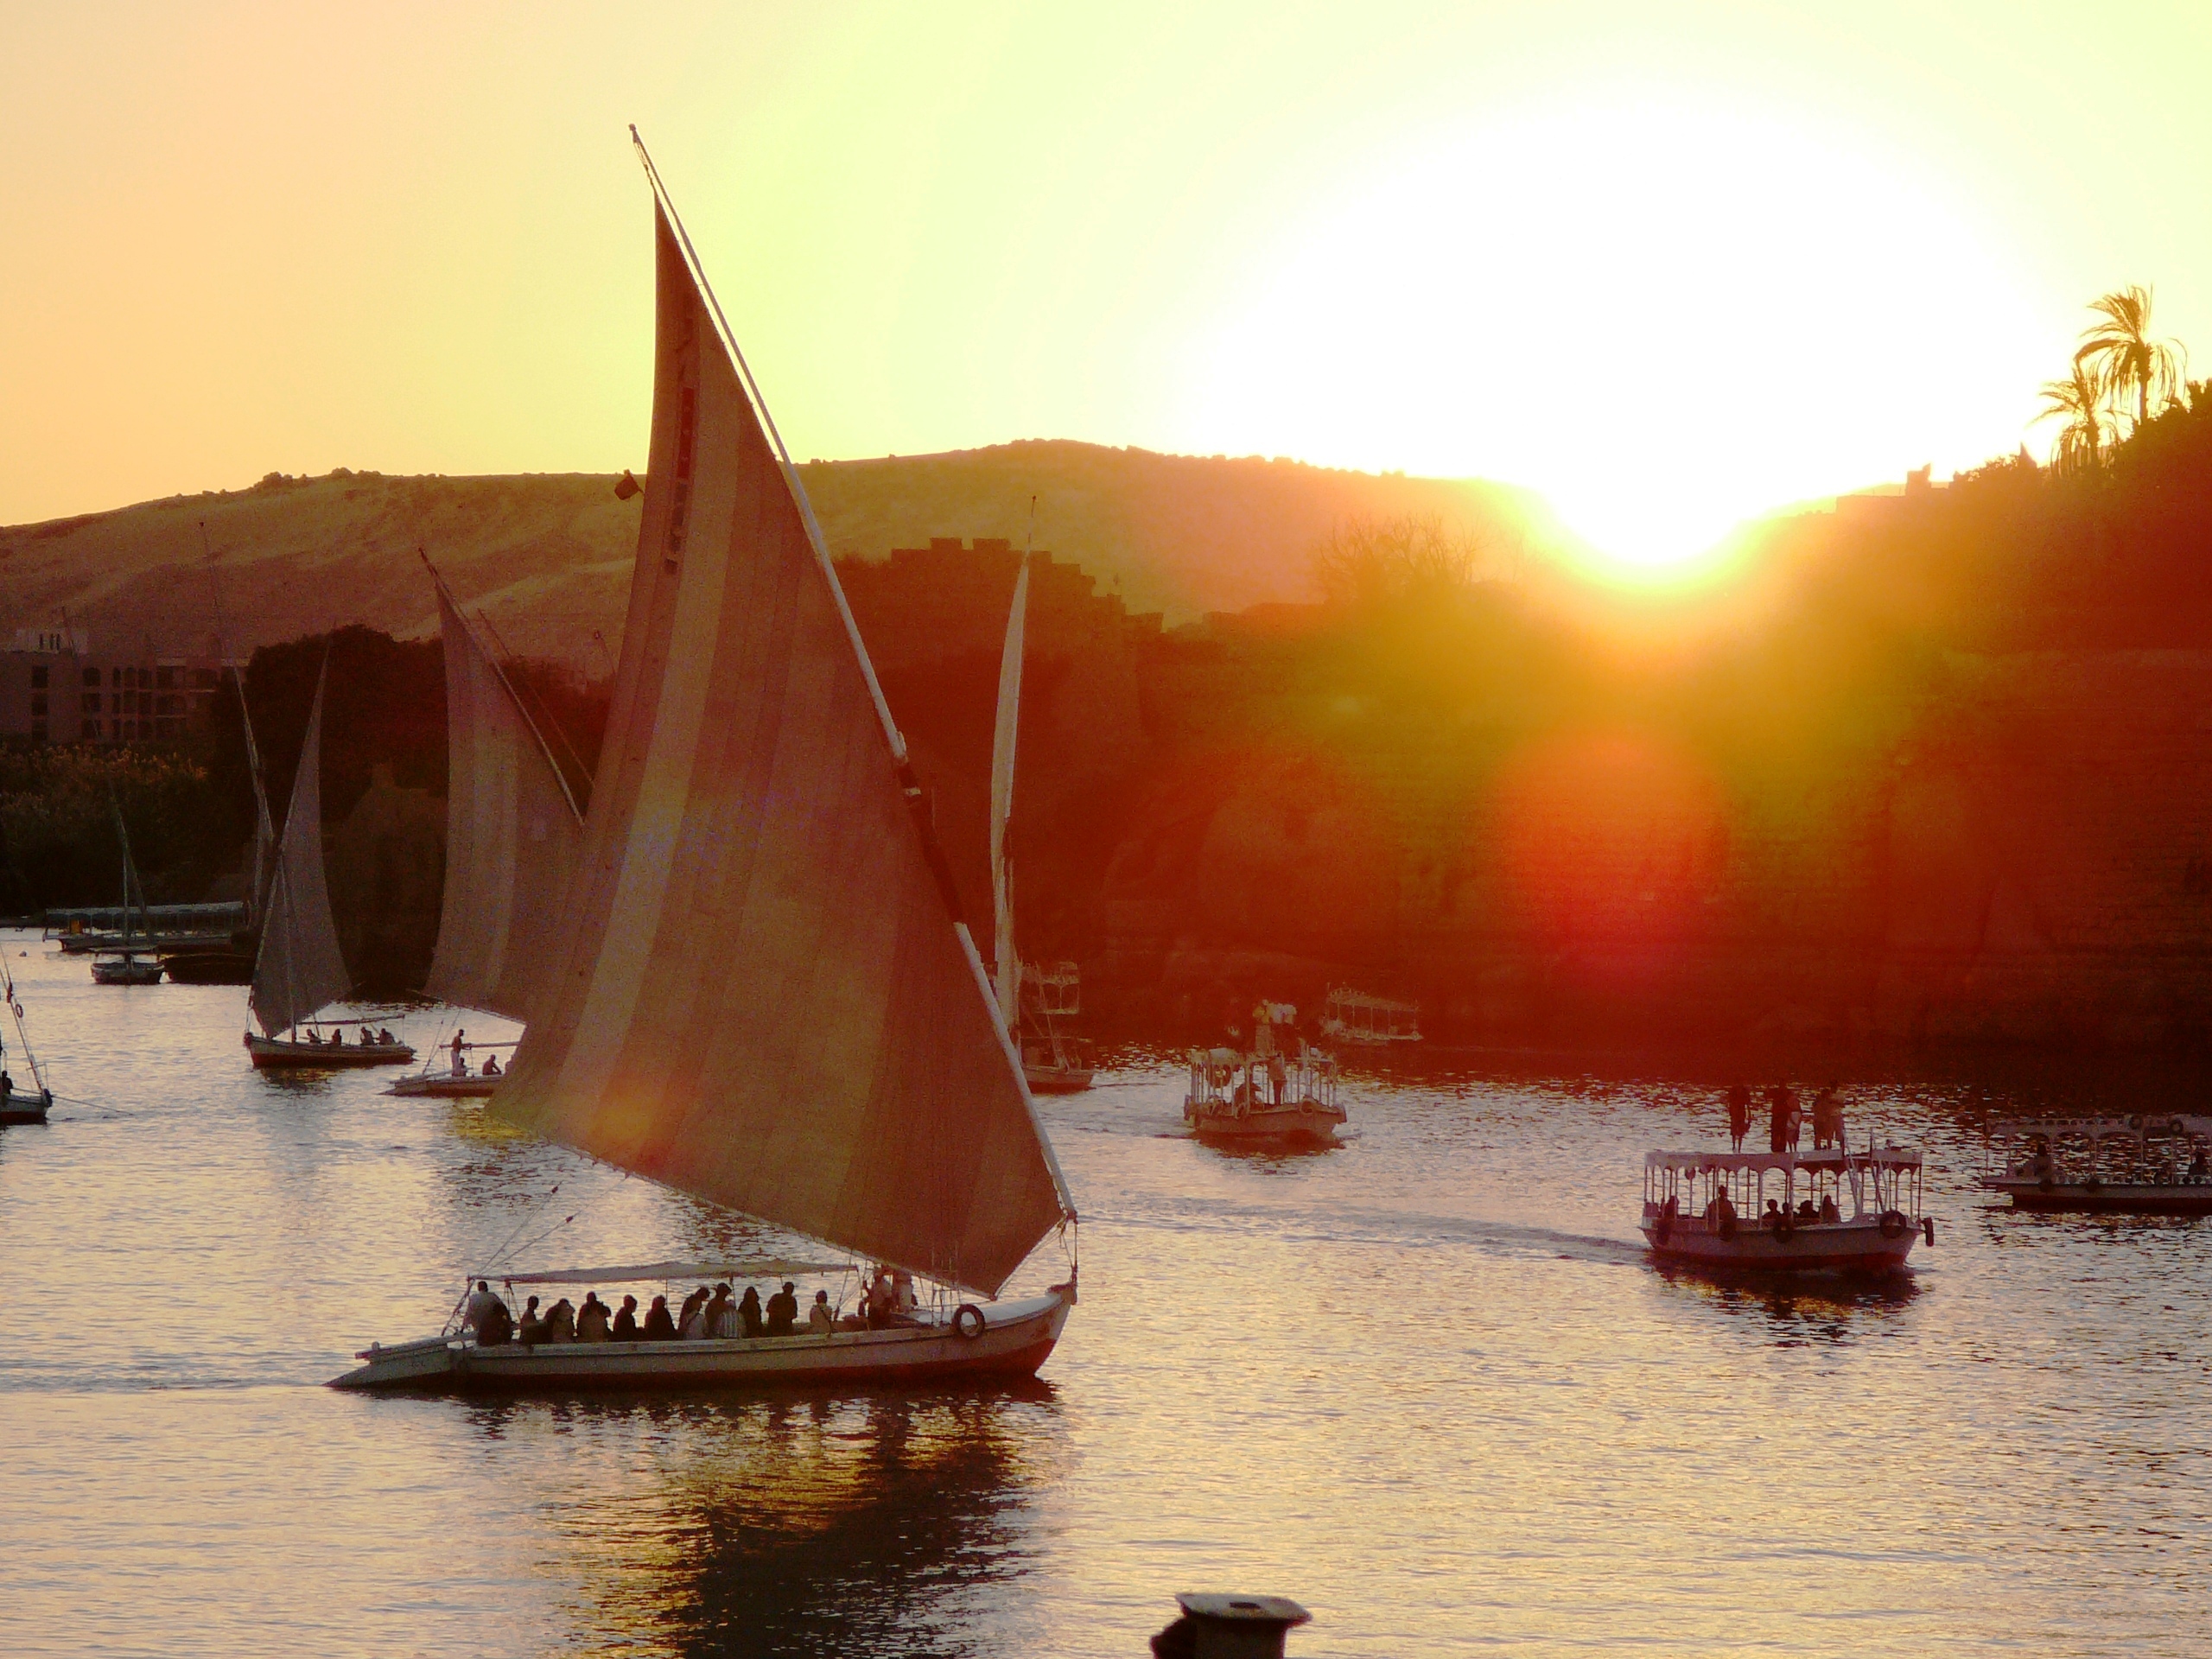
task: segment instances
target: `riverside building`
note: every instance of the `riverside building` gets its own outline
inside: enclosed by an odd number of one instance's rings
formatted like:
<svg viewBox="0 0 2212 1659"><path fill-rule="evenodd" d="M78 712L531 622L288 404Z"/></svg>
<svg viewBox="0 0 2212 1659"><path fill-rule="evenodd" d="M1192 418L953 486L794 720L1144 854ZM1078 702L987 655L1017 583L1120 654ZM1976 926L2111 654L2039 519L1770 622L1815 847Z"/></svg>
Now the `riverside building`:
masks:
<svg viewBox="0 0 2212 1659"><path fill-rule="evenodd" d="M37 745L172 741L207 729L224 667L243 669L243 662L222 660L213 647L194 655L156 656L150 649L133 653L97 651L86 631L65 627L19 628L0 662L0 738Z"/></svg>

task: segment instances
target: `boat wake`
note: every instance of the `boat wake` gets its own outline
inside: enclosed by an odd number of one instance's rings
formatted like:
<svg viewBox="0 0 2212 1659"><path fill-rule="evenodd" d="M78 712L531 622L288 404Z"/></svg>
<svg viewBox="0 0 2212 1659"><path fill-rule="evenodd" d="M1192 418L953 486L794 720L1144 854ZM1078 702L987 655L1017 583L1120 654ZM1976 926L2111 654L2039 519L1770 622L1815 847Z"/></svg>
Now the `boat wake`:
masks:
<svg viewBox="0 0 2212 1659"><path fill-rule="evenodd" d="M1338 1211L1326 1215L1256 1206L1226 1206L1212 1203L1204 1216L1091 1211L1083 1216L1084 1227L1119 1228L1193 1235L1264 1235L1282 1243L1327 1245L1462 1246L1491 1255L1525 1259L1541 1256L1608 1266L1643 1265L1649 1255L1643 1243L1516 1223L1414 1211Z"/></svg>

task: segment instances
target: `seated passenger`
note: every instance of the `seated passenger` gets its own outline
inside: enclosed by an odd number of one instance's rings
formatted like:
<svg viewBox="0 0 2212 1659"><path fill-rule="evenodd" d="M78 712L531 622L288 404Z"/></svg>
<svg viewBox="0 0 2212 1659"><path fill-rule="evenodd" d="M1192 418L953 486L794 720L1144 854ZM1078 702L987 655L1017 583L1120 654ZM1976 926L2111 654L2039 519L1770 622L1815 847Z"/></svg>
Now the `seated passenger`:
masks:
<svg viewBox="0 0 2212 1659"><path fill-rule="evenodd" d="M893 1275L893 1291L895 1313L903 1317L912 1317L918 1306L918 1300L910 1274L902 1269L894 1269Z"/></svg>
<svg viewBox="0 0 2212 1659"><path fill-rule="evenodd" d="M609 1341L610 1317L608 1308L597 1297L595 1292L588 1292L586 1300L575 1317L575 1339L582 1342L597 1343Z"/></svg>
<svg viewBox="0 0 2212 1659"><path fill-rule="evenodd" d="M640 1339L647 1341L668 1341L677 1339L677 1327L667 1305L666 1296L662 1294L654 1296L642 1328Z"/></svg>
<svg viewBox="0 0 2212 1659"><path fill-rule="evenodd" d="M868 1327L874 1329L884 1328L892 1322L894 1313L894 1304L888 1268L880 1267L868 1287L865 1302L865 1316Z"/></svg>
<svg viewBox="0 0 2212 1659"><path fill-rule="evenodd" d="M625 1294L620 1309L613 1315L611 1329L611 1340L620 1342L638 1340L640 1336L636 1315L637 1300L635 1296Z"/></svg>
<svg viewBox="0 0 2212 1659"><path fill-rule="evenodd" d="M1725 1224L1733 1224L1737 1218L1737 1213L1727 1189L1724 1186L1718 1191L1714 1203L1713 1225L1717 1228Z"/></svg>
<svg viewBox="0 0 2212 1659"><path fill-rule="evenodd" d="M808 1313L810 1331L816 1333L826 1334L835 1330L837 1323L836 1314L830 1306L826 1290L817 1290L814 1302Z"/></svg>
<svg viewBox="0 0 2212 1659"><path fill-rule="evenodd" d="M771 1296L766 1302L765 1333L769 1336L788 1336L795 1331L798 1309L794 1284L786 1281L780 1291Z"/></svg>
<svg viewBox="0 0 2212 1659"><path fill-rule="evenodd" d="M1777 1200L1769 1198L1765 1203L1764 1211L1761 1217L1761 1227L1770 1231L1775 1230L1783 1218Z"/></svg>
<svg viewBox="0 0 2212 1659"><path fill-rule="evenodd" d="M543 1340L549 1343L569 1343L576 1339L575 1310L566 1297L558 1300L549 1312L544 1321Z"/></svg>
<svg viewBox="0 0 2212 1659"><path fill-rule="evenodd" d="M514 1321L505 1303L495 1298L492 1306L485 1313L477 1326L477 1343L484 1346L506 1344L514 1338Z"/></svg>
<svg viewBox="0 0 2212 1659"><path fill-rule="evenodd" d="M496 1055L488 1056L483 1066L481 1075L487 1077L501 1076L502 1071Z"/></svg>
<svg viewBox="0 0 2212 1659"><path fill-rule="evenodd" d="M703 1305L701 1311L706 1335L712 1338L727 1339L734 1338L738 1333L731 1297L731 1287L726 1283L715 1287L708 1302Z"/></svg>
<svg viewBox="0 0 2212 1659"><path fill-rule="evenodd" d="M380 1027L378 1033L378 1043L388 1046L395 1045L397 1040L388 1027Z"/></svg>
<svg viewBox="0 0 2212 1659"><path fill-rule="evenodd" d="M735 1310L737 1318L742 1324L742 1334L747 1338L758 1338L765 1334L765 1320L757 1288L749 1285Z"/></svg>
<svg viewBox="0 0 2212 1659"><path fill-rule="evenodd" d="M1796 1207L1796 1219L1802 1222L1809 1222L1817 1218L1818 1208L1812 1198L1808 1195L1799 1202Z"/></svg>
<svg viewBox="0 0 2212 1659"><path fill-rule="evenodd" d="M534 1295L528 1298L524 1313L518 1325L518 1339L526 1345L533 1345L544 1339L543 1321L538 1313L539 1299Z"/></svg>
<svg viewBox="0 0 2212 1659"><path fill-rule="evenodd" d="M318 1032L310 1028L307 1034L307 1042L313 1046L321 1046L321 1040Z"/></svg>
<svg viewBox="0 0 2212 1659"><path fill-rule="evenodd" d="M687 1297L678 1320L680 1336L686 1340L704 1339L711 1334L708 1324L708 1311L712 1293L708 1287L700 1287Z"/></svg>
<svg viewBox="0 0 2212 1659"><path fill-rule="evenodd" d="M474 1331L480 1328L483 1319L493 1306L503 1305L499 1296L489 1291L487 1281L479 1280L464 1304L463 1329Z"/></svg>
<svg viewBox="0 0 2212 1659"><path fill-rule="evenodd" d="M1823 1198L1820 1209L1819 1218L1822 1223L1834 1224L1840 1222L1840 1210L1834 1194L1830 1193Z"/></svg>

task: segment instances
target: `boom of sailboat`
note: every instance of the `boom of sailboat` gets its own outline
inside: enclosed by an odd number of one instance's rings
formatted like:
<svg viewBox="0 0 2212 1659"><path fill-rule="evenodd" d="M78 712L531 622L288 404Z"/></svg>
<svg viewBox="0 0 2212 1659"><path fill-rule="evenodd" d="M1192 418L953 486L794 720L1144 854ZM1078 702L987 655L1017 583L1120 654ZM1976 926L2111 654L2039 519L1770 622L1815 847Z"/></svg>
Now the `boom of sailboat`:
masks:
<svg viewBox="0 0 2212 1659"><path fill-rule="evenodd" d="M919 1281L929 1297L874 1299L866 1315L791 1334L627 1341L491 1341L462 1306L439 1335L366 1351L339 1386L370 1389L642 1388L1036 1370L1052 1351L1076 1301L1072 1198L1046 1138L906 754L804 493L657 173L639 144L655 203L657 316L652 429L639 537L610 717L573 872L522 970L526 1030L489 1111L523 1128L874 1265L872 1291ZM1066 1278L1035 1296L995 1300L1036 1248L1057 1232L1068 1248ZM479 951L474 998L506 994L498 952Z"/></svg>

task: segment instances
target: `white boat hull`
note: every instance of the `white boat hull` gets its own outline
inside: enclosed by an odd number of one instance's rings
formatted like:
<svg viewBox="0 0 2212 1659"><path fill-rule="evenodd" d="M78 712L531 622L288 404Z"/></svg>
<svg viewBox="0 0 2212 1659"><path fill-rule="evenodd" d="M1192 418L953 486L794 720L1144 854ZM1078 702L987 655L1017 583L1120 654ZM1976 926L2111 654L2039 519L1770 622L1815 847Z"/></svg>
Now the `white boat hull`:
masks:
<svg viewBox="0 0 2212 1659"><path fill-rule="evenodd" d="M1828 1272L1883 1274L1900 1270L1931 1223L1915 1224L1900 1215L1885 1232L1883 1220L1873 1217L1829 1224L1796 1222L1786 1237L1751 1223L1739 1223L1732 1239L1708 1229L1701 1220L1676 1220L1662 1232L1656 1216L1647 1214L1640 1226L1655 1258L1707 1269L1778 1274Z"/></svg>
<svg viewBox="0 0 2212 1659"><path fill-rule="evenodd" d="M981 1306L982 1330L964 1337L950 1325L737 1339L476 1345L471 1338L431 1338L363 1351L364 1365L331 1381L343 1389L515 1394L608 1389L632 1392L681 1391L837 1383L901 1384L959 1377L1030 1376L1037 1372L1056 1344L1077 1298L1071 1284L1039 1297Z"/></svg>
<svg viewBox="0 0 2212 1659"><path fill-rule="evenodd" d="M405 1077L397 1080L386 1092L397 1096L464 1097L485 1097L493 1094L503 1078L498 1076L486 1077L479 1075L459 1077L433 1074Z"/></svg>
<svg viewBox="0 0 2212 1659"><path fill-rule="evenodd" d="M1337 1131L1349 1118L1342 1108L1308 1102L1286 1106L1252 1105L1241 1112L1213 1103L1186 1102L1185 1116L1198 1139L1228 1143L1334 1144Z"/></svg>

